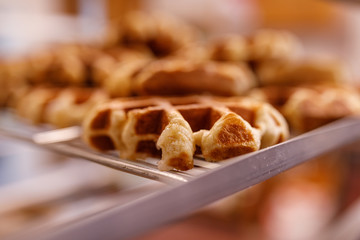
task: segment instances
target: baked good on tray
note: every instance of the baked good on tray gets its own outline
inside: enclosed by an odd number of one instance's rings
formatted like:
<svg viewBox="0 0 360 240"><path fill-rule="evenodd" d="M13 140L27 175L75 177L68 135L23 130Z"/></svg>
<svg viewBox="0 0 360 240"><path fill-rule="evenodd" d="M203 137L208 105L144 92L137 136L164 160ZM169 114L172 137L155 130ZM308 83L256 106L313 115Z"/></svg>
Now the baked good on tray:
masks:
<svg viewBox="0 0 360 240"><path fill-rule="evenodd" d="M155 60L143 57L145 58L129 59L112 64L104 59L95 64L95 74L104 76L98 84L113 97L126 97L134 95L160 95L169 96L174 95L209 94L221 96L235 96L244 94L246 91L256 86L256 81L253 73L246 64L238 63L224 63L194 59L186 59L183 57L174 57Z"/></svg>
<svg viewBox="0 0 360 240"><path fill-rule="evenodd" d="M172 54L181 48L198 40L198 30L192 26L171 16L166 16L160 13L131 12L125 15L121 21L117 23L113 23L108 32L107 41L107 46L112 46L119 45L131 47L144 47L150 50L155 55L153 56L162 57L167 56Z"/></svg>
<svg viewBox="0 0 360 240"><path fill-rule="evenodd" d="M49 123L56 127L65 127L82 124L81 123L88 111L96 105L108 99L108 95L103 90L88 88L77 88L73 87L65 88L41 87L31 87L22 89L18 99L15 100L15 109L17 114L34 124L45 123Z"/></svg>
<svg viewBox="0 0 360 240"><path fill-rule="evenodd" d="M313 59L295 60L302 45L295 36L288 32L271 30L260 30L249 36L228 36L208 45L203 43L192 27L171 18L140 13L130 13L111 31L107 43L101 46L71 44L33 55L20 63L21 69L20 74L13 77L21 79L18 90L0 95L0 105L3 101L9 106L14 106L18 114L34 123L46 123L61 127L83 124L84 138L89 145L101 151L118 149L122 158L134 159L160 156L159 169L164 170L176 169L185 170L193 168L193 154L201 154L207 161L218 161L273 145L285 140L289 134L286 119L294 130L300 132L309 130L336 119L359 112L359 96L348 89L330 84L341 84L348 80L347 73L338 62ZM246 94L270 103L266 103L242 96ZM260 84L262 88L249 92ZM1 66L0 76L5 75ZM17 69L16 65L8 69Z"/></svg>
<svg viewBox="0 0 360 240"><path fill-rule="evenodd" d="M141 49L133 49L121 47L115 47L105 51L103 54L93 61L91 72L95 85L100 86L104 86L104 83L108 77L110 77L114 71L115 71L119 68L123 68L122 65L124 64L141 61L149 61L153 58L152 54L148 51Z"/></svg>
<svg viewBox="0 0 360 240"><path fill-rule="evenodd" d="M139 95L184 95L206 93L223 96L234 96L243 94L248 90L254 87L256 84L255 78L252 72L245 64L237 63L223 63L208 61L194 61L176 58L164 59L151 62L143 68L134 76L133 91Z"/></svg>
<svg viewBox="0 0 360 240"><path fill-rule="evenodd" d="M149 63L150 60L146 58L141 58L137 59L128 59L124 61L115 63L113 66L109 66L107 76L104 77L99 85L112 97L125 97L133 95L134 79L136 74ZM97 72L101 69L97 68Z"/></svg>
<svg viewBox="0 0 360 240"><path fill-rule="evenodd" d="M293 61L269 61L259 64L256 68L256 73L261 85L286 85L309 84L332 84L349 82L350 76L347 70L339 61L327 59L328 60L322 59L311 58L313 59L308 59Z"/></svg>
<svg viewBox="0 0 360 240"><path fill-rule="evenodd" d="M210 47L210 55L212 59L220 61L249 61L258 63L263 61L282 60L291 59L296 57L301 48L301 43L294 35L286 31L272 30L263 29L265 30L260 30L249 36L235 35L225 36L213 42Z"/></svg>
<svg viewBox="0 0 360 240"><path fill-rule="evenodd" d="M293 93L283 107L282 112L293 129L299 132L304 132L309 131L331 122L347 116L356 115L360 114L360 97L358 93L352 89L337 87L319 87L315 88L305 88L299 89Z"/></svg>
<svg viewBox="0 0 360 240"><path fill-rule="evenodd" d="M267 86L253 90L249 95L256 99L268 102L279 110L287 120L291 128L296 132L305 132L314 129L323 125L339 119L343 117L360 114L360 95L353 87L345 85L331 84L311 85L308 84L304 85L291 86L281 85L277 85Z"/></svg>
<svg viewBox="0 0 360 240"><path fill-rule="evenodd" d="M133 159L162 156L158 166L160 170L169 170L173 169L186 170L193 168L193 156L196 150L198 154L202 154L207 161L218 161L253 151L284 141L288 136L287 124L281 114L268 104L256 101L252 99L239 97L231 98L196 96L166 98L156 97L126 98L114 99L93 109L85 119L83 124L84 140L92 147L100 151L119 150L122 158Z"/></svg>
<svg viewBox="0 0 360 240"><path fill-rule="evenodd" d="M27 62L22 59L0 59L0 107L4 107L8 106L10 101L12 97L12 93L25 84L26 80L27 68Z"/></svg>

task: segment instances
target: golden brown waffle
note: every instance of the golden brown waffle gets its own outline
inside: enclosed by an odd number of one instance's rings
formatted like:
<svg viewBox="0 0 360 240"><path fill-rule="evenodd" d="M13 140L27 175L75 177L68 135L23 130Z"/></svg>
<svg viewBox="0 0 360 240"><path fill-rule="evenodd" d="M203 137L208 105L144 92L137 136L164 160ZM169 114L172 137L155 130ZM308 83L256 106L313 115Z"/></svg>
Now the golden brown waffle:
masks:
<svg viewBox="0 0 360 240"><path fill-rule="evenodd" d="M265 62L256 67L256 73L262 85L285 85L308 84L332 84L349 82L350 75L342 64L338 61L332 60L308 59L310 60L294 61L277 61Z"/></svg>
<svg viewBox="0 0 360 240"><path fill-rule="evenodd" d="M111 77L113 72L120 68L123 69L123 65L127 65L128 63L140 61L146 61L151 59L152 57L151 53L143 50L123 48L118 47L116 48L108 49L104 54L100 56L93 62L92 67L92 76L96 85L107 87L103 85L105 85L107 81L107 78Z"/></svg>
<svg viewBox="0 0 360 240"><path fill-rule="evenodd" d="M41 84L60 85L62 86L67 85L83 85L84 80L85 78L86 70L79 56L70 49L65 51L56 51L50 50L41 52L36 54L29 57L28 62L29 65L28 70L28 79L31 84L37 85Z"/></svg>
<svg viewBox="0 0 360 240"><path fill-rule="evenodd" d="M279 110L283 107L283 105L287 102L291 95L299 89L306 88L308 87L311 88L311 86L303 86L305 85L297 86L275 85L268 85L270 86L266 86L252 89L248 94L248 96L258 100L270 103L273 106Z"/></svg>
<svg viewBox="0 0 360 240"><path fill-rule="evenodd" d="M142 68L151 60L150 56L143 53L131 50L123 50L122 52L117 54L117 56L113 56L107 55L100 58L94 63L93 68L93 75L98 85L102 87L111 97L123 97L132 95L132 85L134 81L134 75Z"/></svg>
<svg viewBox="0 0 360 240"><path fill-rule="evenodd" d="M51 101L58 96L60 89L56 88L46 88L38 87L36 88L26 88L21 90L21 94L19 94L19 98L15 100L15 108L17 115L28 120L32 123L36 124L44 122L44 113L46 108L50 101Z"/></svg>
<svg viewBox="0 0 360 240"><path fill-rule="evenodd" d="M81 87L85 87L94 86L96 83L93 78L92 70L94 62L99 58L103 57L106 53L100 49L92 46L70 44L68 45L63 45L35 53L28 57L28 66L27 79L31 85L44 85L60 87L74 86Z"/></svg>
<svg viewBox="0 0 360 240"><path fill-rule="evenodd" d="M352 87L344 85L301 85L297 86L268 86L253 90L250 94L251 97L268 102L278 109L285 117L288 121L292 129L298 132L302 132L311 130L343 117L360 113L360 96Z"/></svg>
<svg viewBox="0 0 360 240"><path fill-rule="evenodd" d="M325 88L310 89L302 88L304 89L299 89L292 94L282 109L283 114L289 122L291 127L298 132L303 132L311 130L346 116L356 115L360 114L360 97L357 92L351 89L337 87L323 87Z"/></svg>
<svg viewBox="0 0 360 240"><path fill-rule="evenodd" d="M3 60L2 62L0 58L0 107L8 106L11 100L12 96L16 90L22 87L26 84L26 79L27 65L25 61L21 60Z"/></svg>
<svg viewBox="0 0 360 240"><path fill-rule="evenodd" d="M261 147L266 147L280 142L286 139L288 135L287 124L281 115L273 108L269 104L258 102L248 98L217 98L188 96L168 98L152 97L116 99L101 105L91 111L84 121L84 139L89 145L98 150L103 151L116 149L120 151L120 156L129 159L141 159L152 156L162 158L158 165L160 170L168 170L172 169L187 170L193 167L193 156L197 147L197 153L202 154L207 161L217 161L257 150Z"/></svg>
<svg viewBox="0 0 360 240"><path fill-rule="evenodd" d="M65 127L82 124L81 123L84 117L88 112L92 108L96 105L107 100L108 96L102 90L82 88L53 88L37 87L35 88L29 88L23 90L16 104L16 110L17 114L35 124L44 123L48 123L58 127Z"/></svg>
<svg viewBox="0 0 360 240"><path fill-rule="evenodd" d="M7 73L5 63L2 63L0 60L0 87L2 90L0 94L0 107L4 106L8 97L8 93L7 80Z"/></svg>
<svg viewBox="0 0 360 240"><path fill-rule="evenodd" d="M193 27L170 16L165 16L159 13L153 14L138 12L130 12L118 23L113 25L110 29L108 36L107 45L112 46L130 46L128 47L140 46L145 47L151 50L155 56L160 57L167 56L172 54L181 48L193 42L197 39L198 35L197 31Z"/></svg>
<svg viewBox="0 0 360 240"><path fill-rule="evenodd" d="M256 85L255 79L250 69L245 65L238 63L221 63L208 61L206 62L201 61L180 59L164 59L151 62L139 71L135 76L133 86L133 91L139 95L184 95L204 93L209 93L214 95L227 96L233 96L240 95Z"/></svg>
<svg viewBox="0 0 360 240"><path fill-rule="evenodd" d="M239 35L234 35L225 37L215 42L210 46L211 56L212 59L222 61L252 61L259 62L272 60L291 59L296 56L301 48L300 41L295 36L288 32L272 30L260 30L251 36L247 37Z"/></svg>

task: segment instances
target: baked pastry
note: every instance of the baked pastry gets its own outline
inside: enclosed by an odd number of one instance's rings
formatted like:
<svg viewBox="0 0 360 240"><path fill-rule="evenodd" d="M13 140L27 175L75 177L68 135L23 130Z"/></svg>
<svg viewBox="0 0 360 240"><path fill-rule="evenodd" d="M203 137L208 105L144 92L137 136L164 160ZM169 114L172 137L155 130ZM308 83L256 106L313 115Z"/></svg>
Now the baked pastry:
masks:
<svg viewBox="0 0 360 240"><path fill-rule="evenodd" d="M93 61L92 68L92 77L94 81L97 86L103 86L106 80L117 68L122 67L122 64L127 64L128 62L139 61L143 61L152 59L152 55L148 51L142 50L125 48L121 48L117 47L117 48L108 49L106 52Z"/></svg>
<svg viewBox="0 0 360 240"><path fill-rule="evenodd" d="M73 126L81 124L86 114L95 106L109 99L108 95L104 91L99 89L83 88L65 88L59 92L57 96L48 103L44 112L44 122L60 128L65 127Z"/></svg>
<svg viewBox="0 0 360 240"><path fill-rule="evenodd" d="M279 60L292 59L297 56L301 49L301 44L299 39L293 34L287 31L273 30L264 29L256 32L253 36L249 38L249 42L250 54L249 59L254 61L258 61Z"/></svg>
<svg viewBox="0 0 360 240"><path fill-rule="evenodd" d="M294 61L276 61L264 62L256 67L256 74L259 80L262 85L280 85L315 84L332 84L349 82L350 75L343 65L339 62L335 60L331 60L309 59L310 60Z"/></svg>
<svg viewBox="0 0 360 240"><path fill-rule="evenodd" d="M214 95L227 96L233 96L240 95L256 85L255 79L251 71L246 65L238 63L222 63L207 61L208 62L194 60L194 61L182 59L164 59L153 61L136 74L133 85L133 91L139 95L184 95L204 93L209 93Z"/></svg>
<svg viewBox="0 0 360 240"><path fill-rule="evenodd" d="M59 93L60 89L58 88L50 88L38 87L32 88L28 87L28 88L23 89L21 95L18 96L19 98L15 100L15 108L17 115L21 117L30 121L31 123L36 124L43 123L45 119L44 120L44 116L45 110L50 101L57 97Z"/></svg>
<svg viewBox="0 0 360 240"><path fill-rule="evenodd" d="M307 88L299 89L292 94L282 109L282 112L293 129L298 132L303 132L311 130L331 122L339 119L343 117L360 114L360 96L352 89L336 87L324 87L322 88L318 87L314 89Z"/></svg>
<svg viewBox="0 0 360 240"><path fill-rule="evenodd" d="M80 124L88 111L96 105L108 99L108 95L103 91L98 89L76 88L60 88L38 87L24 88L19 95L17 100L15 109L18 115L28 120L33 124L48 123L58 127L66 127Z"/></svg>
<svg viewBox="0 0 360 240"><path fill-rule="evenodd" d="M94 64L93 73L98 85L102 87L111 97L122 97L131 96L133 92L133 88L132 90L135 74L137 73L151 60L148 56L137 53L129 52L124 52L124 54L115 58L109 56L103 57L97 60Z"/></svg>
<svg viewBox="0 0 360 240"><path fill-rule="evenodd" d="M193 27L170 16L165 16L159 13L153 13L131 12L124 16L121 22L112 25L114 26L110 27L107 39L107 46L118 46L137 47L141 46L146 47L157 57L162 57L171 55L181 48L193 42L197 39L198 35L197 31Z"/></svg>
<svg viewBox="0 0 360 240"><path fill-rule="evenodd" d="M253 89L246 95L257 100L267 102L273 106L277 109L281 111L282 107L286 104L291 95L299 89L308 88L314 87L315 86L307 85L294 86L280 85L267 85L269 86L265 86Z"/></svg>
<svg viewBox="0 0 360 240"><path fill-rule="evenodd" d="M227 36L217 40L210 46L211 58L215 60L224 61L244 61L259 62L273 60L285 60L294 58L297 55L301 48L300 41L292 34L286 31L268 30L259 30L252 35L247 37L238 35Z"/></svg>
<svg viewBox="0 0 360 240"><path fill-rule="evenodd" d="M11 99L13 96L14 92L26 85L26 81L27 64L25 61L17 59L17 60L0 60L0 90L1 88L0 95L0 107L9 106Z"/></svg>
<svg viewBox="0 0 360 240"><path fill-rule="evenodd" d="M210 61L210 55L208 47L204 44L199 42L195 43L189 44L181 48L176 51L170 56L167 57L167 59L172 58L188 60L190 60L194 62L199 62Z"/></svg>
<svg viewBox="0 0 360 240"><path fill-rule="evenodd" d="M279 110L284 116L292 129L296 132L306 132L343 117L360 113L360 95L351 86L343 85L311 85L306 85L291 86L281 85L267 86L253 90L249 95L251 97L261 101L265 101L269 103Z"/></svg>
<svg viewBox="0 0 360 240"><path fill-rule="evenodd" d="M116 99L101 105L91 111L85 120L83 125L84 140L92 147L100 151L119 150L122 158L134 159L150 157L158 157L162 156L158 166L160 170L169 170L173 169L186 170L193 168L193 155L196 149L195 145L207 161L217 161L257 150L261 147L266 147L285 140L288 136L287 124L283 118L276 110L266 103L259 102L246 98L217 98L189 96L168 98L151 97Z"/></svg>
<svg viewBox="0 0 360 240"><path fill-rule="evenodd" d="M47 49L28 56L28 67L27 80L32 85L44 85L60 87L76 86L77 87L92 87L96 85L96 83L93 77L93 66L96 60L107 55L104 51L99 48L94 46L70 44L68 45L61 45L56 48Z"/></svg>
<svg viewBox="0 0 360 240"><path fill-rule="evenodd" d="M58 50L50 50L37 53L29 57L28 62L29 63L28 80L32 85L36 85L45 84L59 86L78 85L83 85L85 80L86 70L84 65L80 57L75 53L69 49L64 51Z"/></svg>

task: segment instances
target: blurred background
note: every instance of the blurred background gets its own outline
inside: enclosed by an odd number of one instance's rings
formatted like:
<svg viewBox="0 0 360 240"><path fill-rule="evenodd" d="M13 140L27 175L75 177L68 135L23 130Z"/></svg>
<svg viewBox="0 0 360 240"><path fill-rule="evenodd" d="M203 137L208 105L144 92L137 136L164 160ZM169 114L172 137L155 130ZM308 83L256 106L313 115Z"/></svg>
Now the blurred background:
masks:
<svg viewBox="0 0 360 240"><path fill-rule="evenodd" d="M250 34L258 29L271 28L289 30L302 40L306 56L318 55L331 56L346 63L356 84L360 76L360 4L353 2L314 0L186 0L179 1L149 0L117 1L113 0L0 0L0 59L17 58L54 44L79 42L84 43L100 42L105 38L109 23L120 20L129 11L162 12L177 17L199 28L205 37L213 38L230 33ZM313 160L260 184L211 205L189 217L155 230L137 239L209 239L254 239L277 240L328 239L360 239L360 232L356 228L360 223L360 154L357 143ZM75 159L70 159L34 148L16 141L0 138L0 238L38 229L49 229L85 217L157 191L164 185Z"/></svg>
<svg viewBox="0 0 360 240"><path fill-rule="evenodd" d="M32 0L24 2L19 0L10 1L2 0L0 4L0 55L5 56L11 56L36 49L50 43L59 42L88 41L99 40L105 33L107 24L112 21L121 19L127 11L140 10L155 12L162 12L179 17L203 30L207 34L214 36L227 33L237 33L248 34L259 28L273 28L290 30L303 40L309 54L333 54L345 60L351 67L352 71L358 73L357 63L360 57L360 51L358 43L360 36L358 25L360 21L358 5L355 1L340 1L308 0L304 1L296 0L289 1L283 0L227 0L223 1L211 0L201 0L194 2L189 0L173 2L162 0L150 0L120 1L110 0L106 1L98 0L85 1L59 0L50 1L42 0Z"/></svg>

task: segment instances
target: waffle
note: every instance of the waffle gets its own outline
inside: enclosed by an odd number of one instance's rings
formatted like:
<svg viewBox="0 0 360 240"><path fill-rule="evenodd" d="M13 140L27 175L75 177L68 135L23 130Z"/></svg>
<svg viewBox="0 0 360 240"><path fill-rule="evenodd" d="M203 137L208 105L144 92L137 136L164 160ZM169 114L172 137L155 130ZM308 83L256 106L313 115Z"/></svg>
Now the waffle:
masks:
<svg viewBox="0 0 360 240"><path fill-rule="evenodd" d="M57 97L59 93L60 89L56 88L46 88L38 87L36 88L26 88L21 90L21 94L19 94L19 98L15 100L15 108L17 115L21 117L30 121L31 123L36 124L42 123L45 121L44 116L44 112L48 103Z"/></svg>
<svg viewBox="0 0 360 240"><path fill-rule="evenodd" d="M283 107L282 111L284 115L293 129L299 132L305 132L314 129L323 125L347 116L356 115L360 114L360 98L356 91L351 89L330 87L323 88L311 89L307 88L299 89L293 93Z"/></svg>
<svg viewBox="0 0 360 240"><path fill-rule="evenodd" d="M153 56L147 51L141 50L116 47L117 48L108 49L104 54L100 56L95 60L93 61L92 68L92 77L97 86L103 86L107 80L111 75L117 68L121 68L123 64L127 64L127 63L135 61L150 60Z"/></svg>
<svg viewBox="0 0 360 240"><path fill-rule="evenodd" d="M165 59L152 62L143 68L135 77L133 85L133 91L139 95L184 95L204 93L210 93L214 95L227 96L231 96L240 95L255 86L256 82L252 73L246 65L233 63L220 63L208 61L206 62L194 60L194 61L182 59Z"/></svg>
<svg viewBox="0 0 360 240"><path fill-rule="evenodd" d="M6 77L7 79L7 74L6 67L5 63L2 63L0 59L0 85L1 89L3 89L0 94L0 107L4 106L6 102L6 100L8 96L8 88L6 82L7 84Z"/></svg>
<svg viewBox="0 0 360 240"><path fill-rule="evenodd" d="M305 85L297 86L275 85L268 85L270 86L266 86L258 88L252 89L248 94L248 96L258 100L261 101L267 102L273 106L277 109L281 111L281 109L284 105L288 101L292 94L296 92L297 90L305 88L311 88L311 86L310 85L306 86Z"/></svg>
<svg viewBox="0 0 360 240"><path fill-rule="evenodd" d="M169 170L173 169L186 170L193 168L193 153L202 154L207 161L218 161L257 150L262 147L266 147L280 142L286 139L288 135L288 131L286 123L282 116L273 108L269 105L246 98L217 98L189 96L168 98L151 97L118 99L103 104L92 110L85 120L83 125L84 139L90 146L100 151L119 150L121 158L132 159L143 159L147 157L161 157L158 166L160 170Z"/></svg>
<svg viewBox="0 0 360 240"><path fill-rule="evenodd" d="M98 75L102 75L102 79L99 85L112 97L122 97L131 96L133 92L134 75L148 63L150 59L143 57L145 58L130 58L123 61L112 62L108 59L101 59L96 63L94 72Z"/></svg>
<svg viewBox="0 0 360 240"><path fill-rule="evenodd" d="M47 84L64 86L65 85L82 85L84 81L85 75L86 70L79 56L72 51L57 51L49 50L36 54L29 57L28 62L29 66L28 77L29 82L34 85Z"/></svg>
<svg viewBox="0 0 360 240"><path fill-rule="evenodd" d="M54 88L36 87L34 88L28 88L23 90L16 102L16 111L18 115L28 120L33 124L48 123L58 127L66 127L80 124L88 111L96 105L108 99L108 97L102 90L81 88Z"/></svg>
<svg viewBox="0 0 360 240"><path fill-rule="evenodd" d="M16 90L22 87L26 84L25 79L27 68L27 64L22 60L3 60L2 62L0 58L0 90L1 88L0 95L0 107L9 106L12 96Z"/></svg>
<svg viewBox="0 0 360 240"><path fill-rule="evenodd" d="M276 86L268 86L251 91L250 96L259 100L268 102L280 111L284 115L292 129L297 132L306 132L343 117L360 113L360 96L352 87L344 85L307 85L289 86L280 85Z"/></svg>
<svg viewBox="0 0 360 240"><path fill-rule="evenodd" d="M198 37L198 32L193 27L170 16L165 16L160 13L153 14L137 12L132 12L125 15L121 22L113 24L108 33L107 42L107 46L113 46L144 47L149 49L155 56L160 57L171 55L181 48L195 41Z"/></svg>
<svg viewBox="0 0 360 240"><path fill-rule="evenodd" d="M262 85L285 85L308 84L332 84L348 82L350 77L349 74L345 68L340 62L333 60L328 60L310 59L312 60L294 61L279 61L265 62L259 65L256 69L256 73Z"/></svg>
<svg viewBox="0 0 360 240"><path fill-rule="evenodd" d="M70 44L68 45L64 45L58 46L55 50L54 48L45 50L32 55L28 59L28 70L27 79L31 85L46 85L60 87L66 87L70 86L85 87L93 86L97 83L94 80L92 71L94 62L99 58L103 57L106 53L98 48L84 45L74 45Z"/></svg>
<svg viewBox="0 0 360 240"><path fill-rule="evenodd" d="M209 47L199 42L195 43L189 44L181 48L175 52L170 56L166 57L169 58L176 58L198 62L202 62L211 60L210 57Z"/></svg>
<svg viewBox="0 0 360 240"><path fill-rule="evenodd" d="M220 39L215 42L210 46L211 58L215 60L224 61L250 61L259 62L273 60L291 59L295 57L301 48L301 45L298 39L293 35L285 31L267 30L260 30L253 35L248 37L237 35L227 36Z"/></svg>

